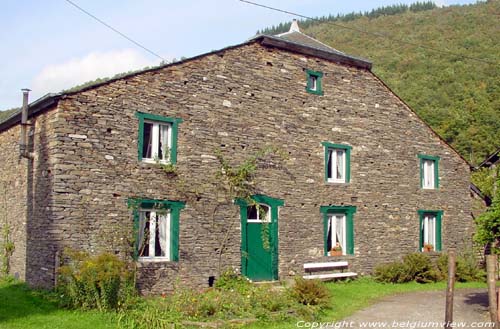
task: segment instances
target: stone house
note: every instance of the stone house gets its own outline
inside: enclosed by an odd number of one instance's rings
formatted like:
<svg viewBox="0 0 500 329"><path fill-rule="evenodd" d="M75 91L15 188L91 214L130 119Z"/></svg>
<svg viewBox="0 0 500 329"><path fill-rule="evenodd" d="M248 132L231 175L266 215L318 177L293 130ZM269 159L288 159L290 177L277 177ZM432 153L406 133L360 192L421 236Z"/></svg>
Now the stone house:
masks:
<svg viewBox="0 0 500 329"><path fill-rule="evenodd" d="M10 271L33 286L52 287L63 248L82 249L94 254L106 250L138 263L138 284L144 293L158 293L172 289L175 283L201 287L209 285L223 268L236 267L253 280L275 280L302 274L304 262L345 259L358 274L370 273L376 265L428 247L437 252L469 246L473 229L469 188L470 166L371 71L371 63L336 50L301 33L295 22L289 32L276 36L261 35L241 44L69 92L48 95L28 105L28 124L21 124L21 112L0 123L0 147L1 223L8 226L16 248L10 259ZM251 181L243 182L253 199L233 198L227 183L229 171L256 164ZM27 153L20 158L19 137L25 127L27 131ZM341 249L341 256L332 256L332 249Z"/></svg>

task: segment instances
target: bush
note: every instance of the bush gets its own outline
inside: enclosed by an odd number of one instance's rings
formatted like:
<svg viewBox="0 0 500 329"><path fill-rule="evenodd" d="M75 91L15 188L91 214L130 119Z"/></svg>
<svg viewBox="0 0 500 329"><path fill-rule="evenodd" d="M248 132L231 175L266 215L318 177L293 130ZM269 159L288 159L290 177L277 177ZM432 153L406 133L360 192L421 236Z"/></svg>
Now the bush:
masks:
<svg viewBox="0 0 500 329"><path fill-rule="evenodd" d="M472 251L468 251L462 253L457 256L456 263L456 271L455 276L457 281L461 282L480 281L484 281L486 276L486 272L478 266L477 260L474 255ZM437 265L442 277L446 279L448 275L448 254L442 254L437 261Z"/></svg>
<svg viewBox="0 0 500 329"><path fill-rule="evenodd" d="M76 308L91 309L96 308L101 311L125 307L131 297L134 297L136 293L132 272L128 269L126 264L120 260L114 254L104 253L92 257L83 252L70 252L65 253L69 259L68 263L59 269L59 279L57 289L61 298L61 302L64 306Z"/></svg>
<svg viewBox="0 0 500 329"><path fill-rule="evenodd" d="M429 256L425 254L421 253L413 253L407 255L403 257L403 264L407 272L408 277L408 281L415 281L421 283L426 283L439 281L441 279L440 274L433 264Z"/></svg>
<svg viewBox="0 0 500 329"><path fill-rule="evenodd" d="M406 268L403 263L399 262L395 262L387 264L383 264L376 267L374 273L375 280L379 282L392 283L402 283L410 281Z"/></svg>
<svg viewBox="0 0 500 329"><path fill-rule="evenodd" d="M379 282L392 283L403 283L413 281L421 283L426 283L439 281L441 279L440 272L436 269L428 255L420 253L413 253L405 256L404 255L403 262L395 262L393 263L380 265L376 267L374 272L375 280Z"/></svg>
<svg viewBox="0 0 500 329"><path fill-rule="evenodd" d="M326 286L319 280L307 280L300 277L295 277L295 283L291 290L291 295L294 300L299 303L306 305L318 306L321 308L326 308L329 306L331 297L330 293Z"/></svg>
<svg viewBox="0 0 500 329"><path fill-rule="evenodd" d="M247 291L251 288L251 282L245 277L236 273L234 269L228 269L221 274L221 275L216 281L214 286L219 289L226 290L235 290L243 293Z"/></svg>

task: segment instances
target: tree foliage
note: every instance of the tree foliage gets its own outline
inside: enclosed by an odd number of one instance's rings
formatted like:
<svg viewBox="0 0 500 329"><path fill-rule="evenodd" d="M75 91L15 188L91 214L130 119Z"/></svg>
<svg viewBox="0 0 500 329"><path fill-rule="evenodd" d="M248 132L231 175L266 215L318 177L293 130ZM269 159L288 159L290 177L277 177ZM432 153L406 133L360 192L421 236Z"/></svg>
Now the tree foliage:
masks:
<svg viewBox="0 0 500 329"><path fill-rule="evenodd" d="M0 122L2 122L8 118L15 113L15 112L19 110L17 108L13 108L8 110L2 111L0 111Z"/></svg>
<svg viewBox="0 0 500 329"><path fill-rule="evenodd" d="M358 14L321 18L317 21L304 21L299 23L303 32L325 43L350 54L370 59L374 63L373 72L379 76L427 122L435 130L467 159L476 164L480 162L500 145L500 83L498 30L492 28L492 24L500 14L500 1L490 1L470 5L435 8L424 3L411 5L415 10L406 10L404 5L395 5L374 10L372 14ZM421 44L470 57L480 58L495 65L438 52L393 41L399 39L415 44ZM331 23L338 21L345 27L379 33L382 37L361 33L354 30L341 28ZM287 31L290 23L262 30L270 33Z"/></svg>
<svg viewBox="0 0 500 329"><path fill-rule="evenodd" d="M487 211L480 215L476 220L476 226L477 224L476 233L474 237L476 242L482 245L491 244L491 250L495 253L500 253L500 188L497 188L492 204ZM498 180L496 184L499 184Z"/></svg>

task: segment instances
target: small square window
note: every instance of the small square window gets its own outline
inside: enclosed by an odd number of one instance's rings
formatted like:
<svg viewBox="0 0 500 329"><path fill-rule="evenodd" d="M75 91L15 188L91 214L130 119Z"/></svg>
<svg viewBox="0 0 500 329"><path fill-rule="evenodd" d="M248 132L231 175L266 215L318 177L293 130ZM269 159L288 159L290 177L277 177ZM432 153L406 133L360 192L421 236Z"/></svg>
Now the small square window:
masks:
<svg viewBox="0 0 500 329"><path fill-rule="evenodd" d="M156 115L138 112L136 115L139 119L138 146L138 157L139 161L149 163L176 164L177 156L177 136L178 124L183 121L181 119L164 117Z"/></svg>
<svg viewBox="0 0 500 329"><path fill-rule="evenodd" d="M350 179L350 154L351 146L339 144L334 144L326 142L322 143L325 148L325 181L331 183L349 183Z"/></svg>
<svg viewBox="0 0 500 329"><path fill-rule="evenodd" d="M323 73L309 70L306 71L307 75L307 80L306 91L310 93L319 95L323 95L322 86L322 81Z"/></svg>
<svg viewBox="0 0 500 329"><path fill-rule="evenodd" d="M164 123L148 121L144 121L143 140L142 158L144 162L154 162L167 163L169 162L172 137L171 135L172 129L172 125L169 123Z"/></svg>
<svg viewBox="0 0 500 329"><path fill-rule="evenodd" d="M420 159L420 184L423 189L437 189L439 186L439 172L438 168L439 164L439 157L424 155L419 154L418 156Z"/></svg>

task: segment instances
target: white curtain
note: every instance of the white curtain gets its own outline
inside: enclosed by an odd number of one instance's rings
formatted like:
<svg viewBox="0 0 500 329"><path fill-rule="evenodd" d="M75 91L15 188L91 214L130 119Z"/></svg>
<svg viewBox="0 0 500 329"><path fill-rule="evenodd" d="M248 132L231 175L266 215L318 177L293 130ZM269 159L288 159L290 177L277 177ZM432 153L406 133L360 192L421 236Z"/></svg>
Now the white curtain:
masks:
<svg viewBox="0 0 500 329"><path fill-rule="evenodd" d="M169 249L167 243L168 243L167 239L168 231L168 214L164 214L157 216L158 220L158 222L159 242L161 250L161 255L159 256L165 257L169 257L168 253Z"/></svg>
<svg viewBox="0 0 500 329"><path fill-rule="evenodd" d="M340 180L343 179L344 167L344 163L343 159L344 153L342 150L337 150L336 154L337 166L337 176L336 178Z"/></svg>
<svg viewBox="0 0 500 329"><path fill-rule="evenodd" d="M428 216L428 224L427 233L428 231L427 243L432 244L435 248L435 217L433 216Z"/></svg>
<svg viewBox="0 0 500 329"><path fill-rule="evenodd" d="M425 160L424 163L424 187L434 187L434 161L429 160Z"/></svg>
<svg viewBox="0 0 500 329"><path fill-rule="evenodd" d="M335 218L336 234L336 238L343 250L344 251L345 250L344 239L343 216L341 215L336 215Z"/></svg>
<svg viewBox="0 0 500 329"><path fill-rule="evenodd" d="M170 146L169 147L168 141L169 129L168 125L160 125L159 128L160 128L159 139L159 159L162 160L169 160L169 155L168 150Z"/></svg>

